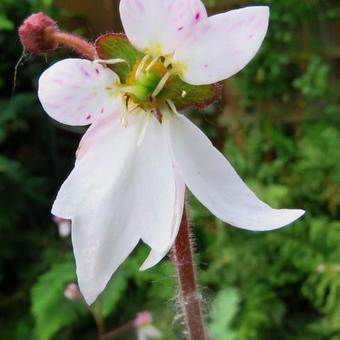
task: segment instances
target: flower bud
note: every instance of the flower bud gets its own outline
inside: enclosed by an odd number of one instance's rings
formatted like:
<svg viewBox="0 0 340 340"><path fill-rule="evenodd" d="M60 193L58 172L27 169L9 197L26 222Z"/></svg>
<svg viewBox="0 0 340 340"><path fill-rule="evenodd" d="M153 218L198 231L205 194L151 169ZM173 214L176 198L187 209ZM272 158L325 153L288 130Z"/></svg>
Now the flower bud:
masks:
<svg viewBox="0 0 340 340"><path fill-rule="evenodd" d="M58 226L58 230L60 237L65 238L71 235L71 221L55 216L53 216L53 220L56 225Z"/></svg>
<svg viewBox="0 0 340 340"><path fill-rule="evenodd" d="M69 284L68 284L64 292L64 296L68 299L72 301L77 300L81 298L81 294L78 285L75 283L71 283Z"/></svg>
<svg viewBox="0 0 340 340"><path fill-rule="evenodd" d="M49 33L54 31L58 31L58 27L56 22L51 18L45 14L41 12L30 15L21 25L18 30L21 42L27 51L31 53L39 54L52 52L58 47L58 43L54 41L48 37Z"/></svg>
<svg viewBox="0 0 340 340"><path fill-rule="evenodd" d="M137 333L137 336L138 340L145 340L151 338L160 338L162 334L161 333L157 328L152 325L152 321L153 321L151 313L147 311L143 311L143 312L138 313L134 321L134 325L136 329Z"/></svg>
<svg viewBox="0 0 340 340"><path fill-rule="evenodd" d="M135 319L134 322L135 327L138 328L146 326L151 324L152 322L152 315L151 313L147 311L144 311L137 314Z"/></svg>

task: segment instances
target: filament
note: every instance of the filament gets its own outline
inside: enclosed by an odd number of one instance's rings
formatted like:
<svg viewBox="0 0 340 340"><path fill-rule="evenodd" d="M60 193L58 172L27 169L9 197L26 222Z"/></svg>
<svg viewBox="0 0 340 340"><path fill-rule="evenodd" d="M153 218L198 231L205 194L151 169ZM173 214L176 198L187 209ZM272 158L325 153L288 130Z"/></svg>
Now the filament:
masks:
<svg viewBox="0 0 340 340"><path fill-rule="evenodd" d="M142 60L138 67L135 75L135 79L139 78L140 75L143 70L144 67L146 62L147 62L150 57L150 55L145 55Z"/></svg>
<svg viewBox="0 0 340 340"><path fill-rule="evenodd" d="M171 72L167 71L163 77L160 81L152 94L152 97L155 97L161 92L165 85L171 75Z"/></svg>
<svg viewBox="0 0 340 340"><path fill-rule="evenodd" d="M109 64L112 65L120 63L127 63L127 61L123 59L118 58L116 59L96 59L92 62L97 63Z"/></svg>
<svg viewBox="0 0 340 340"><path fill-rule="evenodd" d="M147 65L146 71L149 71L157 62L159 58L160 57L155 57L148 66Z"/></svg>

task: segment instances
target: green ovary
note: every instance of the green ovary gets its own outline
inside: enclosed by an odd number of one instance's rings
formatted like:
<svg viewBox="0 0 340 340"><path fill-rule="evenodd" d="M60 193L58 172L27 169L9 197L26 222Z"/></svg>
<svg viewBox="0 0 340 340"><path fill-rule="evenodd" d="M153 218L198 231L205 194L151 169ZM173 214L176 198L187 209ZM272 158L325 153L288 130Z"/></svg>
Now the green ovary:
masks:
<svg viewBox="0 0 340 340"><path fill-rule="evenodd" d="M134 66L131 73L127 79L127 86L126 91L129 96L133 102L146 109L154 106L156 98L152 98L152 95L157 87L162 78L167 71L163 63L159 62L155 63L149 70L147 68L150 62L146 63L143 66L142 70L138 70L142 61L138 61Z"/></svg>
<svg viewBox="0 0 340 340"><path fill-rule="evenodd" d="M132 86L134 90L133 94L138 100L143 102L148 101L153 92L156 88L161 79L161 76L157 73L153 71L148 71L150 72L142 73Z"/></svg>

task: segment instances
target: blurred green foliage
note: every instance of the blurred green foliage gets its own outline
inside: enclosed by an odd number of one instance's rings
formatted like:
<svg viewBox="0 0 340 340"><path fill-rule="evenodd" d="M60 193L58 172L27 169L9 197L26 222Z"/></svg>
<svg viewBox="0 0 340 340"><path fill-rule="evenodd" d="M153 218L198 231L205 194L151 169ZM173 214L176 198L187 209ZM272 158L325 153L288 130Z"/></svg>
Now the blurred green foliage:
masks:
<svg viewBox="0 0 340 340"><path fill-rule="evenodd" d="M226 82L224 99L206 110L187 112L208 134L217 146L222 149L240 174L259 196L274 206L303 208L308 211L304 219L282 230L265 233L252 233L231 228L218 221L191 196L191 214L196 243L199 277L206 303L206 315L213 340L292 339L340 340L340 227L339 216L340 194L340 157L339 48L332 36L340 11L337 1L313 0L263 0L255 4L269 4L271 8L271 27L262 49L254 61L237 76ZM60 184L71 168L81 130L70 131L52 121L43 113L36 96L37 80L42 71L52 62L51 58L27 56L19 68L15 93L11 94L14 67L22 52L16 33L16 26L31 12L43 10L58 18L64 13L52 7L52 1L25 0L18 2L2 0L0 4L0 160L0 339L92 339L96 337L96 323L104 319L108 331L134 318L137 312L147 309L153 312L157 326L168 340L181 338L181 324L177 321L176 278L170 261L165 261L154 269L144 272L137 271L147 253L146 247L138 248L114 276L106 290L90 311L79 301L68 301L63 294L67 284L76 280L70 241L60 239L50 217L50 207ZM211 0L206 2L213 13L229 9L232 1ZM250 5L253 1L234 1L236 5ZM127 334L124 339L134 339L134 334Z"/></svg>

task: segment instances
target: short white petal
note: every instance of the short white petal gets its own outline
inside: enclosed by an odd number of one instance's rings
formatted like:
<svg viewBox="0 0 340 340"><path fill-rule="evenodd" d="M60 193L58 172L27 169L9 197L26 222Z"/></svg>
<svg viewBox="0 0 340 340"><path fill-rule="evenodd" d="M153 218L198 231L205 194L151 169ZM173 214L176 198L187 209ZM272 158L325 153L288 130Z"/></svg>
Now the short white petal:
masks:
<svg viewBox="0 0 340 340"><path fill-rule="evenodd" d="M137 328L137 340L148 340L147 337L142 328Z"/></svg>
<svg viewBox="0 0 340 340"><path fill-rule="evenodd" d="M222 154L216 149L205 135L193 124L188 119L180 115L169 120L169 130L172 142L173 152L176 161L176 165L186 184L195 196L216 216L222 220L234 226L241 228L255 231L276 229L284 226L292 222L300 217L304 214L303 210L274 209L257 198L255 194L249 189Z"/></svg>
<svg viewBox="0 0 340 340"><path fill-rule="evenodd" d="M265 6L255 6L227 12L210 17L194 26L187 38L176 51L174 59L182 65L184 70L182 77L185 82L195 85L210 84L218 82L228 78L237 73L249 63L258 51L264 39L268 28L269 16L269 8Z"/></svg>
<svg viewBox="0 0 340 340"><path fill-rule="evenodd" d="M162 334L157 328L152 325L148 325L142 330L144 331L146 336L153 338L159 338L163 335Z"/></svg>
<svg viewBox="0 0 340 340"><path fill-rule="evenodd" d="M176 194L174 208L174 212L172 226L172 232L169 246L167 250L163 252L160 252L154 249L151 250L147 258L139 269L142 271L149 269L157 264L166 256L173 244L177 236L181 222L182 218L185 198L185 185L183 181L177 173L176 175Z"/></svg>
<svg viewBox="0 0 340 340"><path fill-rule="evenodd" d="M119 124L121 119L121 113L125 109L123 105L119 105L111 112L107 112L102 115L88 128L86 132L83 136L80 142L76 155L78 161L93 147L97 144L102 143L106 138L110 138L110 134L112 133L112 124Z"/></svg>
<svg viewBox="0 0 340 340"><path fill-rule="evenodd" d="M140 128L137 123L132 126L128 130L123 128L116 112L111 115L104 115L97 120L88 130L83 137L77 152L78 156L76 165L71 173L60 188L52 209L52 213L56 216L71 220L81 203L79 197L83 197L88 187L96 187L98 180L106 181L119 176L123 166L132 157L134 142ZM90 155L84 160L85 156L91 151ZM106 166L101 166L104 162ZM108 187L103 185L103 189Z"/></svg>
<svg viewBox="0 0 340 340"><path fill-rule="evenodd" d="M141 220L138 227L140 231L142 240L152 248L161 251L168 249L172 234L173 206L175 199L175 178L172 166L172 159L169 151L168 144L163 135L163 127L154 117L150 117L145 135L143 140L137 148L134 160L134 174L131 176L128 184L131 191L132 212L140 216Z"/></svg>
<svg viewBox="0 0 340 340"><path fill-rule="evenodd" d="M184 38L192 27L201 20L207 17L207 13L203 3L199 0L121 0L120 5L120 13L124 29L131 43L138 49L153 54L163 55L173 53L175 49Z"/></svg>
<svg viewBox="0 0 340 340"><path fill-rule="evenodd" d="M97 63L81 59L66 59L56 63L46 70L40 77L39 82L38 96L45 111L54 119L61 123L73 126L77 126L88 125L94 122L100 115L113 112L114 108L119 97L117 96L116 85L119 80L118 76L111 70Z"/></svg>

